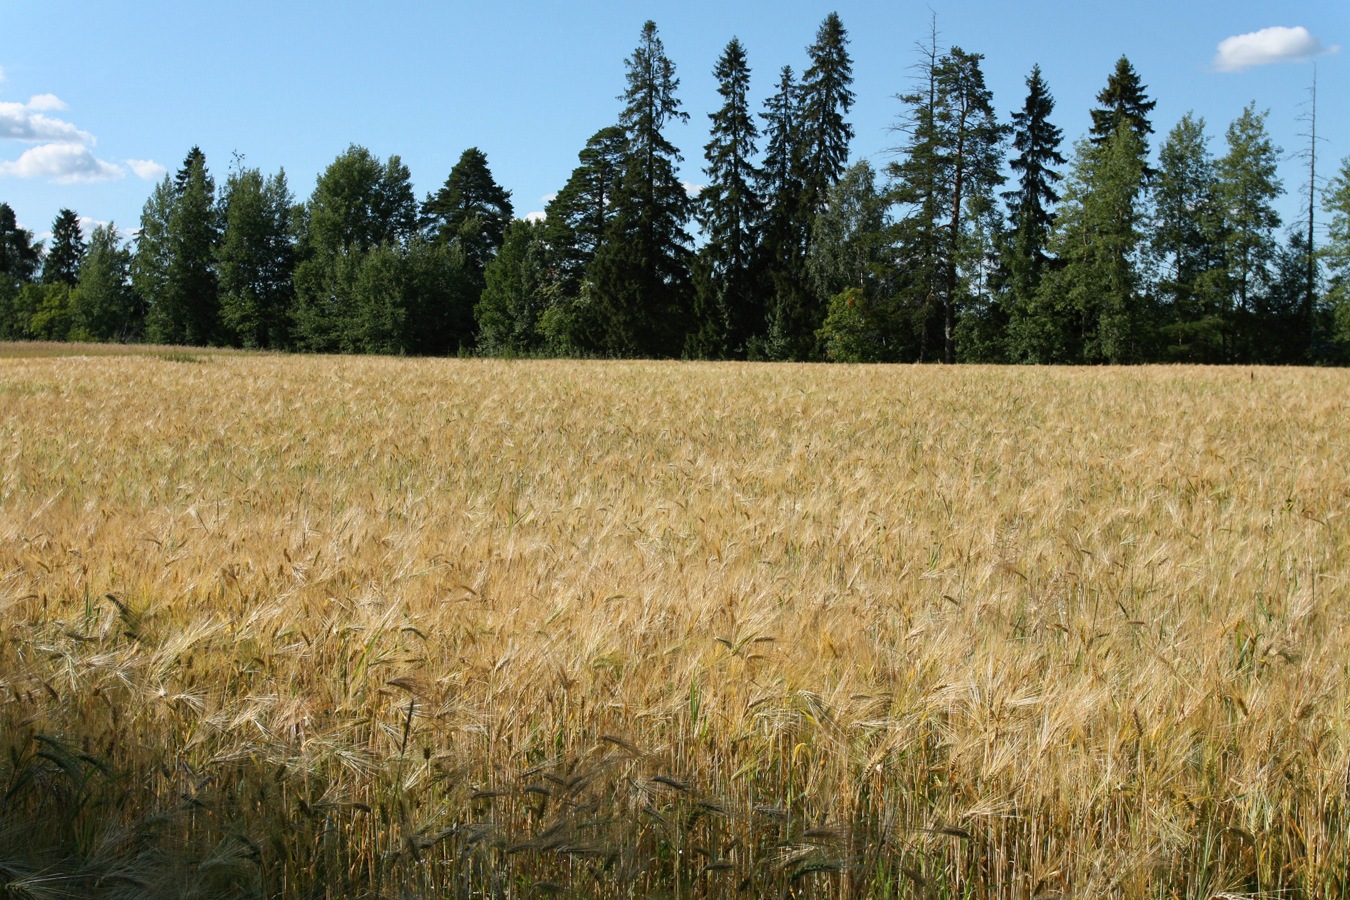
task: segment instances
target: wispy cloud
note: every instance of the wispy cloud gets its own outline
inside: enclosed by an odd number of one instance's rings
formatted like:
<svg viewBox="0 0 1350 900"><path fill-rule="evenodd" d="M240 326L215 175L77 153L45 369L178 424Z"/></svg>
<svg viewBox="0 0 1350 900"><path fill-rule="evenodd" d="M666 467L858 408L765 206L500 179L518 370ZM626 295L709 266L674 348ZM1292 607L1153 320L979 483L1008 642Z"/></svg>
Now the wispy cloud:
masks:
<svg viewBox="0 0 1350 900"><path fill-rule="evenodd" d="M126 164L140 179L147 181L156 182L163 178L168 171L166 167L152 160L126 159Z"/></svg>
<svg viewBox="0 0 1350 900"><path fill-rule="evenodd" d="M1325 45L1303 26L1291 27L1277 26L1227 38L1220 43L1212 65L1215 70L1222 72L1235 72L1258 66L1282 62L1305 61L1318 56L1337 52L1338 47Z"/></svg>
<svg viewBox="0 0 1350 900"><path fill-rule="evenodd" d="M82 144L66 143L50 143L31 148L14 161L0 161L0 175L22 178L45 178L60 184L87 183L111 180L124 177L125 173L120 167L96 158L90 149Z"/></svg>

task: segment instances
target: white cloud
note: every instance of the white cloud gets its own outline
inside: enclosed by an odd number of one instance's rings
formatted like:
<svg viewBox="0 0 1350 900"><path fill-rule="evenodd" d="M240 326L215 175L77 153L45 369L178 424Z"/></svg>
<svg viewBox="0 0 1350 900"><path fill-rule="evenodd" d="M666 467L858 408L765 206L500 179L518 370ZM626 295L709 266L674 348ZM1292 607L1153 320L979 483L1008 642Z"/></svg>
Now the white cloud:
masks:
<svg viewBox="0 0 1350 900"><path fill-rule="evenodd" d="M534 222L544 221L546 218L546 213L543 211L534 211L528 213L523 217L525 221Z"/></svg>
<svg viewBox="0 0 1350 900"><path fill-rule="evenodd" d="M1336 52L1340 48L1325 46L1303 26L1293 27L1276 26L1245 34L1229 37L1219 43L1217 53L1212 64L1214 69L1223 72L1235 72L1256 66L1289 61L1305 61L1317 56Z"/></svg>
<svg viewBox="0 0 1350 900"><path fill-rule="evenodd" d="M558 197L556 192L543 195L540 199L546 204L550 203Z"/></svg>
<svg viewBox="0 0 1350 900"><path fill-rule="evenodd" d="M53 93L33 95L26 103L0 102L0 141L9 140L38 145L27 150L14 160L0 159L0 177L49 180L61 184L101 182L125 177L126 172L120 165L97 158L91 149L96 143L94 136L69 122L45 113L67 109L67 104ZM161 177L166 170L150 160L134 160L127 163L139 176Z"/></svg>
<svg viewBox="0 0 1350 900"><path fill-rule="evenodd" d="M687 195L691 197L697 197L707 186L686 181L682 183L682 185Z"/></svg>
<svg viewBox="0 0 1350 900"><path fill-rule="evenodd" d="M0 139L9 139L35 143L52 142L93 143L93 136L68 122L41 113L64 107L60 100L53 95L48 94L35 97L26 104L11 102L0 102Z"/></svg>
<svg viewBox="0 0 1350 900"><path fill-rule="evenodd" d="M112 180L123 177L125 173L120 167L96 158L88 147L81 144L61 143L48 143L28 150L15 161L0 161L0 176L10 176L22 178L47 178L61 184L86 183Z"/></svg>
<svg viewBox="0 0 1350 900"><path fill-rule="evenodd" d="M161 180L168 171L166 167L152 160L126 159L125 163L141 180L156 182Z"/></svg>
<svg viewBox="0 0 1350 900"><path fill-rule="evenodd" d="M54 94L47 93L33 96L26 105L29 110L38 111L50 111L63 110L68 108L66 103Z"/></svg>

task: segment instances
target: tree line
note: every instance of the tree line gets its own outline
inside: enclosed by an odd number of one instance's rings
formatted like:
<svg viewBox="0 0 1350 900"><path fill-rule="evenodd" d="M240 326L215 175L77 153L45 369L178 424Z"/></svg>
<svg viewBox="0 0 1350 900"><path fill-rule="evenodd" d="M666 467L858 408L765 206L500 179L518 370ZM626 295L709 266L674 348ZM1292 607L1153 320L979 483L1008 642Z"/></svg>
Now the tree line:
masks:
<svg viewBox="0 0 1350 900"><path fill-rule="evenodd" d="M675 68L650 20L628 60L620 119L596 132L578 153L578 164L538 221L519 219L479 148L466 149L439 190L418 201L407 166L352 145L319 175L309 199L298 203L282 171L270 176L237 162L219 187L197 147L148 197L133 246L111 225L96 227L86 242L74 211L61 210L45 248L0 203L0 338L148 342L347 353L554 355L792 360L1077 363L1343 363L1350 359L1350 156L1323 186L1310 173L1308 219L1285 230L1275 206L1284 191L1264 113L1249 105L1225 130L1217 153L1204 119L1189 113L1164 136L1154 160L1153 100L1128 59L1122 56L1097 98L1088 134L1069 147L1053 123L1054 99L1038 66L1027 76L1025 102L1006 122L998 119L978 54L939 45L935 33L918 48L917 78L900 99L899 145L880 172L865 160L849 163L852 64L843 22L833 13L820 25L801 76L785 65L761 111L751 110L748 53L738 39L729 41L714 67L721 104L710 116L702 189L693 194L679 178L680 152L667 137L668 125L686 121ZM1315 247L1316 198L1329 222L1326 238Z"/></svg>

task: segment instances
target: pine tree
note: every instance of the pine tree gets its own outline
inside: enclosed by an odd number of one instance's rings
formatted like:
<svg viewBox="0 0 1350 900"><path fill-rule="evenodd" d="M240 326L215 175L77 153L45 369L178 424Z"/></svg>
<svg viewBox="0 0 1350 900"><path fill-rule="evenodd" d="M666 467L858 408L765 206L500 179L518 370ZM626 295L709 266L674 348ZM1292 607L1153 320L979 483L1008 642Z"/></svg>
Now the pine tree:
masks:
<svg viewBox="0 0 1350 900"><path fill-rule="evenodd" d="M511 193L497 184L488 166L486 155L475 146L464 151L440 190L424 202L422 209L425 224L434 240L443 244L456 243L463 247L467 265L480 276L502 245L506 228L512 217Z"/></svg>
<svg viewBox="0 0 1350 900"><path fill-rule="evenodd" d="M907 211L900 233L903 256L914 263L911 271L922 279L911 281L907 291L911 298L908 305L931 309L938 314L942 361L955 363L957 326L967 289L966 274L978 261L962 258L972 212L992 204L993 191L1003 180L1000 169L1005 128L997 122L980 66L981 56L954 47L935 62L927 49L928 67L921 67L924 89L902 98L911 108L903 128L911 137L906 158L890 170L897 183L895 198Z"/></svg>
<svg viewBox="0 0 1350 900"><path fill-rule="evenodd" d="M711 139L705 146L707 184L698 197L697 214L707 241L698 256L704 276L700 280L696 304L697 332L693 355L719 357L745 354L749 339L763 329L763 310L755 303L754 268L757 231L763 207L755 188L759 175L752 162L757 150L758 131L748 104L750 71L743 46L734 37L727 45L714 70L723 106L711 115Z"/></svg>
<svg viewBox="0 0 1350 900"><path fill-rule="evenodd" d="M614 216L613 198L623 169L627 140L622 126L608 126L593 134L578 156L579 162L566 183L545 209L545 239L550 249L551 263L556 272L557 292L561 298L576 299L581 295L586 273L602 243Z"/></svg>
<svg viewBox="0 0 1350 900"><path fill-rule="evenodd" d="M593 264L595 299L605 326L605 352L621 356L673 356L683 348L690 306L690 240L686 230L692 205L676 169L681 156L662 130L668 123L688 120L675 94L679 84L673 63L666 55L653 21L644 25L639 45L626 63L628 88L622 98L626 103L620 120L627 138L623 172L614 195L614 218Z"/></svg>
<svg viewBox="0 0 1350 900"><path fill-rule="evenodd" d="M248 348L282 348L289 345L289 329L294 293L293 279L295 263L293 211L294 201L283 172L265 178L258 169L246 169L230 174L221 198L224 232L216 253L221 291L222 320L236 342Z"/></svg>
<svg viewBox="0 0 1350 900"><path fill-rule="evenodd" d="M886 171L891 181L890 198L898 211L893 235L897 256L897 301L913 339L904 356L926 362L933 358L933 347L940 346L940 301L944 260L951 254L941 222L945 199L945 162L938 116L940 102L938 33L934 25L927 42L915 44L919 57L915 90L897 97L905 107L895 131L906 136L906 142L894 151L899 158L888 165Z"/></svg>
<svg viewBox="0 0 1350 900"><path fill-rule="evenodd" d="M1049 121L1055 105L1037 64L1026 81L1028 92L1023 108L1012 116L1013 148L1018 155L1009 164L1018 179L1017 188L1004 194L1008 202L1010 232L1002 264L1007 280L1007 313L1012 324L1032 302L1050 261L1046 248L1054 221L1053 207L1061 199L1056 187L1063 177L1056 167L1065 165L1066 159L1059 151L1063 132Z"/></svg>
<svg viewBox="0 0 1350 900"><path fill-rule="evenodd" d="M79 270L85 247L79 220L75 212L69 209L61 209L53 224L51 245L44 258L41 279L44 284L63 283L72 287L79 281Z"/></svg>

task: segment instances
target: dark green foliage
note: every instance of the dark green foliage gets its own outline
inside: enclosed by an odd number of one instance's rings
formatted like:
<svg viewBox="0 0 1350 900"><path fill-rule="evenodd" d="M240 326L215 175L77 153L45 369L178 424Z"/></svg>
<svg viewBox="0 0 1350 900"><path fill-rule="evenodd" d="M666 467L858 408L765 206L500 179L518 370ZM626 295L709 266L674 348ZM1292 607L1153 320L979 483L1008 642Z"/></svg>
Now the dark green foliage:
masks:
<svg viewBox="0 0 1350 900"><path fill-rule="evenodd" d="M75 212L69 209L62 209L53 223L53 233L50 246L43 261L41 281L45 284L63 283L72 287L78 282L81 261L85 250L85 246L78 218Z"/></svg>
<svg viewBox="0 0 1350 900"><path fill-rule="evenodd" d="M216 253L219 276L222 320L235 343L248 348L283 348L289 345L290 316L293 297L295 254L292 216L294 201L283 172L265 178L258 169L246 169L230 174L221 199L224 232Z"/></svg>
<svg viewBox="0 0 1350 900"><path fill-rule="evenodd" d="M1151 251L1160 269L1156 288L1159 301L1161 358L1182 362L1220 362L1225 358L1228 326L1223 290L1222 218L1213 159L1209 151L1204 121L1188 113L1170 132L1160 151L1160 164L1153 191L1154 207L1150 239Z"/></svg>
<svg viewBox="0 0 1350 900"><path fill-rule="evenodd" d="M751 337L763 331L764 313L756 293L756 240L763 209L755 186L760 176L752 161L756 153L757 128L748 103L750 71L743 46L734 38L726 47L714 70L723 106L710 116L713 134L705 149L707 184L698 197L697 213L706 241L700 252L695 309L698 327L691 335L690 355L706 357L745 356Z"/></svg>
<svg viewBox="0 0 1350 900"><path fill-rule="evenodd" d="M78 285L71 296L71 339L87 341L128 341L140 335L143 327L143 313L131 288L131 252L121 238L114 224L95 227L84 253Z"/></svg>
<svg viewBox="0 0 1350 900"><path fill-rule="evenodd" d="M803 76L800 91L801 117L799 137L803 198L809 218L825 204L829 190L841 177L847 165L850 145L854 132L846 117L856 98L852 90L852 62L847 50L847 34L837 13L831 12L819 27L814 43L807 50L812 63Z"/></svg>
<svg viewBox="0 0 1350 900"><path fill-rule="evenodd" d="M1148 154L1148 136L1154 132L1149 118L1157 103L1147 98L1146 89L1126 56L1121 55L1105 88L1097 95L1096 100L1101 106L1091 111L1092 124L1089 137L1095 145L1108 143L1123 124L1135 134L1141 160Z"/></svg>
<svg viewBox="0 0 1350 900"><path fill-rule="evenodd" d="M766 102L765 111L759 115L765 122L766 150L759 172L758 194L765 208L759 232L758 293L766 310L765 334L755 354L774 359L808 359L814 348L812 305L807 285L806 258L813 216L806 213L802 164L802 122L800 92L791 68L784 66L781 71L776 91Z"/></svg>
<svg viewBox="0 0 1350 900"><path fill-rule="evenodd" d="M461 246L467 267L481 278L482 273L502 245L506 228L512 217L513 209L509 192L496 183L488 166L486 155L474 146L464 151L440 190L424 202L422 209L423 219L433 240L441 244L452 244Z"/></svg>
<svg viewBox="0 0 1350 900"><path fill-rule="evenodd" d="M1142 237L1140 229L1145 174L1138 136L1129 127L1121 127L1112 140L1103 144L1079 142L1074 166L1050 246L1060 264L1044 278L1034 308L1013 337L1020 359L1045 363L1125 363L1141 361L1149 356L1152 320L1139 274L1137 254Z"/></svg>
<svg viewBox="0 0 1350 900"><path fill-rule="evenodd" d="M1255 326L1250 348L1245 355L1251 362L1260 364L1291 365L1307 362L1313 350L1310 346L1306 308L1307 277L1309 249L1305 232L1294 228L1288 233L1286 241L1277 248L1271 269L1271 277L1267 289L1255 298L1251 317Z"/></svg>
<svg viewBox="0 0 1350 900"><path fill-rule="evenodd" d="M538 322L549 305L553 289L548 270L548 247L546 241L546 225L517 219L507 227L503 247L486 269L486 286L475 309L478 330L478 348L482 353L498 355L525 355L539 353L543 348L544 338Z"/></svg>
<svg viewBox="0 0 1350 900"><path fill-rule="evenodd" d="M357 310L356 279L366 254L384 244L394 250L406 247L416 231L417 209L409 172L396 155L383 164L364 148L352 145L319 176L300 225L299 260L295 273L294 340L301 349L330 352L364 345L358 320L367 316Z"/></svg>
<svg viewBox="0 0 1350 900"><path fill-rule="evenodd" d="M908 108L900 130L910 137L902 159L888 169L895 183L893 198L902 210L897 237L905 278L900 287L901 305L910 310L919 331L920 357L955 362L957 353L957 325L970 293L970 281L982 272L986 262L983 248L974 257L967 252L984 244L969 241L973 214L991 210L993 192L1003 180L1000 170L1006 128L997 122L980 66L981 56L955 48L938 58L934 39L922 52L919 89L901 98Z"/></svg>
<svg viewBox="0 0 1350 900"><path fill-rule="evenodd" d="M681 156L662 131L667 122L688 120L675 94L679 81L651 20L644 25L639 45L627 62L627 88L621 122L627 137L623 171L613 198L614 216L593 264L594 302L598 305L604 330L603 350L615 356L675 356L683 349L691 299L690 240L686 230L692 205L676 169Z"/></svg>
<svg viewBox="0 0 1350 900"><path fill-rule="evenodd" d="M133 284L147 305L146 334L149 341L168 344L209 345L221 339L218 286L215 268L215 247L220 235L215 199L215 187L200 150L194 147L173 181L166 177L148 200L142 214L141 230L133 265Z"/></svg>
<svg viewBox="0 0 1350 900"><path fill-rule="evenodd" d="M18 226L14 210L6 203L0 203L0 277L7 277L12 282L24 282L32 279L41 261L41 245L34 242L32 232Z"/></svg>
<svg viewBox="0 0 1350 900"><path fill-rule="evenodd" d="M1008 164L1017 177L1017 189L1005 193L1010 230L1004 245L1002 267L1007 289L1005 304L1009 318L1017 318L1032 303L1050 261L1046 248L1054 221L1053 208L1061 199L1056 187L1063 177L1057 169L1067 162L1059 150L1063 132L1049 121L1055 105L1037 65L1026 80L1028 91L1024 106L1012 115L1013 149L1017 154Z"/></svg>
<svg viewBox="0 0 1350 900"><path fill-rule="evenodd" d="M1258 354L1267 324L1257 308L1263 302L1262 295L1269 288L1278 245L1276 232L1280 225L1280 217L1272 205L1283 189L1276 173L1280 151L1272 144L1265 127L1266 113L1257 113L1250 104L1226 132L1227 153L1215 163L1216 193L1222 216L1222 249L1225 267L1228 309L1233 317L1235 345L1229 355L1229 361Z"/></svg>

